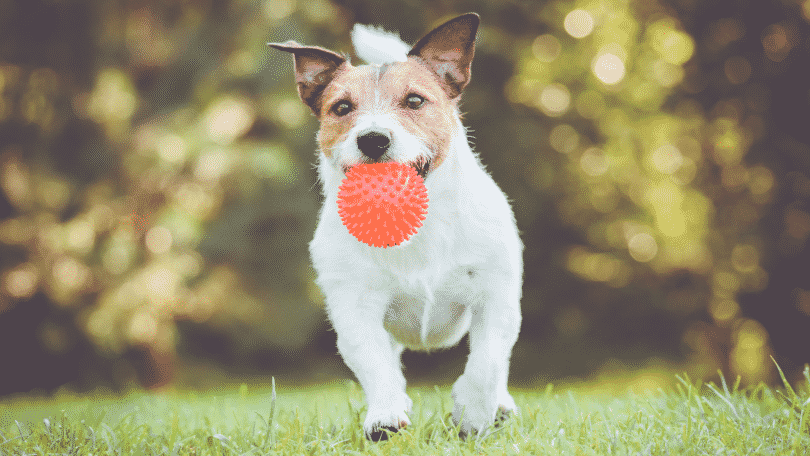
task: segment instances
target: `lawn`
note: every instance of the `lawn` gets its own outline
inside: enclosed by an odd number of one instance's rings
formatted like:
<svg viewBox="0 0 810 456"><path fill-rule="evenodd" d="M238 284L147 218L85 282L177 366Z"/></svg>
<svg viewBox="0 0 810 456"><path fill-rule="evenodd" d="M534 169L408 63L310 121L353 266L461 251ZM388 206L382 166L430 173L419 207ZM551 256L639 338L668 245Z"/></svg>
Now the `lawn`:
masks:
<svg viewBox="0 0 810 456"><path fill-rule="evenodd" d="M353 382L285 390L280 384L274 401L271 386L240 386L228 391L149 393L132 393L123 397L99 394L85 397L62 392L51 398L20 397L0 399L0 455L45 454L105 455L110 454L237 455L405 454L412 455L498 454L578 455L605 454L809 454L808 417L810 410L810 370L805 369L806 384L798 388L771 389L764 386L743 390L722 380L719 385L695 383L676 375L674 387L643 392L607 393L595 383L558 387L550 385L540 390L514 390L513 394L522 413L485 439L460 440L450 418L451 402L448 388L413 388L408 391L414 401L413 425L384 443L366 442L361 431L363 404L361 389Z"/></svg>

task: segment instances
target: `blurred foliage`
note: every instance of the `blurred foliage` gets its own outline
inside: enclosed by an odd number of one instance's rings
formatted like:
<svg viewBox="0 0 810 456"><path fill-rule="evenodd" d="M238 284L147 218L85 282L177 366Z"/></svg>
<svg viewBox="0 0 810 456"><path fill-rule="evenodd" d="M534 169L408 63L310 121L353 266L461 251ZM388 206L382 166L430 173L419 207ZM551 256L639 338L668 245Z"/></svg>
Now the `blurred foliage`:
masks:
<svg viewBox="0 0 810 456"><path fill-rule="evenodd" d="M575 227L583 240L565 248L565 267L584 280L618 288L640 283L666 294L645 304L662 307L674 314L693 316L707 306L713 325L724 329L734 325L738 341L729 357L733 372L751 381L767 380L771 376L766 333L754 320L742 320L736 296L739 291L762 291L769 277L760 264L762 243L749 232L771 200L775 176L766 166L746 164L743 160L749 148L763 133L762 103L765 87L753 87L752 94L761 104L748 107L739 99L722 100L710 114L689 94L697 78L686 65L694 56L696 42L663 6L648 4L645 11L635 11L618 2L577 2L576 9L548 7L540 15L551 28L524 47L517 60L517 73L510 81L505 92L511 101L527 105L557 119L549 133L550 147L562 155L551 160L539 160L528 170L537 188L555 193L562 224ZM714 356L711 344L700 338L716 330L701 322L687 328L684 340L694 351L688 366L700 377L711 375L727 361ZM737 64L727 66L724 77L739 84L749 80L752 65L740 56ZM577 305L560 316L559 329L575 330L586 317ZM731 197L735 209L726 220L718 221L716 200ZM663 283L675 273L689 277L690 285L671 287ZM732 19L729 29L742 27Z"/></svg>
<svg viewBox="0 0 810 456"><path fill-rule="evenodd" d="M267 71L266 35L268 27L285 17L274 2L262 4L205 2L143 3L97 1L74 5L64 2L4 3L2 17L37 21L35 31L8 23L5 63L0 69L3 115L2 187L10 212L0 227L3 252L4 286L0 308L8 322L15 303L43 298L72 316L65 322L37 322L41 342L49 352L68 352L75 337L89 339L102 355L116 359L137 347L146 361L143 381L151 385L164 384L171 376L179 320L206 325L213 333L239 336L237 347L216 347L225 356L239 356L244 346L274 346L281 350L300 350L323 325L306 254L306 232L312 232L316 203L307 169L312 148L300 129L308 113L285 84L276 83L274 71ZM81 36L63 44L76 54L91 54L83 67L48 53L40 68L23 51L36 50L26 39L44 30L49 20L59 24L48 45L72 32ZM271 287L258 287L257 277L272 277ZM307 155L295 154L291 147L303 150L302 143L311 147ZM84 20L94 24L89 30L76 30ZM42 20L30 16L46 12Z"/></svg>
<svg viewBox="0 0 810 456"><path fill-rule="evenodd" d="M807 66L790 68L791 60L806 58L810 47L807 37L810 1L785 6L788 18L759 29L750 27L780 11L775 5L724 10L725 18L708 22L699 42L683 28L686 21L694 21L689 1L669 5L646 2L643 7L625 2L579 1L549 4L538 13L548 30L517 51L516 73L506 86L506 97L555 119L547 136L558 157L539 156L527 169L527 182L554 195L561 223L576 230L577 240L564 247L563 266L583 280L619 289L645 288L646 299L639 305L664 310L666 324L681 326L688 370L697 377L708 378L719 368L741 377L746 384L774 380L769 333L763 324L741 311L739 295L764 292L770 280L763 261L794 256L804 248L810 229L805 191L786 213L784 233L765 233L760 223L771 208L780 178L768 165L762 150L772 146L766 140L785 140L784 129L770 124L772 88L767 85L778 75L789 74L802 89L797 95L808 104ZM557 328L561 333L583 331L587 325L605 325L608 311L626 315L633 303L610 305L605 296L573 303L557 315ZM804 156L789 178L807 182L807 160ZM795 265L809 272L797 285L807 287L810 265L801 259ZM792 145L788 153L807 153L806 143ZM809 121L806 108L792 114ZM775 235L781 239L774 253L772 239ZM806 129L792 132L806 140Z"/></svg>
<svg viewBox="0 0 810 456"><path fill-rule="evenodd" d="M810 148L808 103L810 96L810 0L737 4L728 2L588 0L517 3L478 1L455 5L395 1L385 8L357 0L326 1L264 0L155 2L36 0L0 3L0 340L3 366L18 366L0 387L0 394L72 381L87 387L99 382L124 383L136 373L147 387L166 384L179 364L188 381L197 381L194 358L257 369L302 367L311 375L333 371L334 339L328 330L305 247L315 227L318 205L314 161L316 121L295 95L290 56L266 49L265 42L291 39L348 52L348 32L354 22L381 24L413 42L432 26L458 13L477 10L483 18L472 82L464 98L465 117L483 161L513 202L526 247L523 333L514 354L515 377L528 384L554 378L616 371L618 365L675 363L696 379L714 376L718 368L749 383L776 380L768 356L774 353L788 369L810 360L802 325L810 324ZM41 368L22 368L30 358L41 360Z"/></svg>

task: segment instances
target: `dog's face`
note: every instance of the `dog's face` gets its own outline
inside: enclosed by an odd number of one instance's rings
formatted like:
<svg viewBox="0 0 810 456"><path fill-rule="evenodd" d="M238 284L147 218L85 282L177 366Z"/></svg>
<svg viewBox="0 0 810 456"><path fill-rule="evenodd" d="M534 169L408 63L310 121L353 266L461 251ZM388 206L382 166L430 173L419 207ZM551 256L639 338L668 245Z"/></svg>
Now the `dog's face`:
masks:
<svg viewBox="0 0 810 456"><path fill-rule="evenodd" d="M424 178L430 170L438 168L447 156L458 119L457 99L470 79L470 66L474 53L474 41L479 21L476 14L466 14L435 29L419 41L408 54L407 60L379 65L352 66L343 56L322 48L303 46L293 42L270 45L276 48L293 53L299 94L321 122L317 138L323 158L330 164L333 172L343 174L355 164L394 161L410 165Z"/></svg>
<svg viewBox="0 0 810 456"><path fill-rule="evenodd" d="M373 65L354 67L346 64L324 91L320 114L321 127L318 133L318 140L322 153L344 171L356 164L377 161L395 161L411 165L424 177L430 166L439 166L447 152L456 113L455 101L448 97L429 68L412 58L407 61L379 66Z"/></svg>

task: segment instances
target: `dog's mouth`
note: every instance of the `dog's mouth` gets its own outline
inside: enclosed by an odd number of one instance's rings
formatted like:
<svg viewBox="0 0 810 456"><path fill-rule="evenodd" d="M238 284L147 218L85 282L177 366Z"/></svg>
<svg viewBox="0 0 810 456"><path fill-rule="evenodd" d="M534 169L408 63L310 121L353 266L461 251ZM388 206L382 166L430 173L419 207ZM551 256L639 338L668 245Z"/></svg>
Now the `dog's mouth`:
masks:
<svg viewBox="0 0 810 456"><path fill-rule="evenodd" d="M409 163L408 165L415 169L418 175L424 180L426 176L430 169L431 161L430 159L421 159L413 163ZM348 172L354 165L344 165L343 170L344 174Z"/></svg>
<svg viewBox="0 0 810 456"><path fill-rule="evenodd" d="M416 163L411 165L415 169L417 173L423 180L425 179L430 167L431 162L430 158L425 160L421 160Z"/></svg>

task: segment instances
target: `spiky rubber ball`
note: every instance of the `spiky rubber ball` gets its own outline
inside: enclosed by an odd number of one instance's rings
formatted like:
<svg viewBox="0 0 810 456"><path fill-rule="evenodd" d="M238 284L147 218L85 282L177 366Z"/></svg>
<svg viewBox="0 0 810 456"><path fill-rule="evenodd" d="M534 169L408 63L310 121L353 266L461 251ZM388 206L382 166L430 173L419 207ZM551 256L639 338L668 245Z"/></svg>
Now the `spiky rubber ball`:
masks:
<svg viewBox="0 0 810 456"><path fill-rule="evenodd" d="M417 232L426 216L428 204L427 191L422 178L413 167L395 162L356 165L349 169L339 189L338 198L338 211L343 224L355 238L359 241L374 247L387 247L399 245Z"/></svg>

